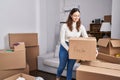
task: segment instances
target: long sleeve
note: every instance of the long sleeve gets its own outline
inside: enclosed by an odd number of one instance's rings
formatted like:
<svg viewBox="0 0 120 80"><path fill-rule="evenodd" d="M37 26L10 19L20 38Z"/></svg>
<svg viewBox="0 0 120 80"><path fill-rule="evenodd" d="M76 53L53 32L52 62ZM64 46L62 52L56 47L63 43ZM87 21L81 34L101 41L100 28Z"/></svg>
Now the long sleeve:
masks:
<svg viewBox="0 0 120 80"><path fill-rule="evenodd" d="M63 24L61 28L60 35L60 42L64 48L68 51L68 46L65 41L66 41L65 38L65 29L66 31L65 27L66 29L66 24Z"/></svg>
<svg viewBox="0 0 120 80"><path fill-rule="evenodd" d="M80 37L81 34L83 38L84 37L88 37L88 35L87 35L85 27L82 25L80 26L80 30L78 32L76 28L76 23L72 23L74 24L71 26L73 26L73 30L71 32L69 29L67 25L68 24L63 24L61 28L60 35L60 42L63 47L68 51L69 48L66 42L66 41L69 42L69 39L73 37Z"/></svg>
<svg viewBox="0 0 120 80"><path fill-rule="evenodd" d="M82 25L81 25L82 37L88 37L88 35L84 26Z"/></svg>

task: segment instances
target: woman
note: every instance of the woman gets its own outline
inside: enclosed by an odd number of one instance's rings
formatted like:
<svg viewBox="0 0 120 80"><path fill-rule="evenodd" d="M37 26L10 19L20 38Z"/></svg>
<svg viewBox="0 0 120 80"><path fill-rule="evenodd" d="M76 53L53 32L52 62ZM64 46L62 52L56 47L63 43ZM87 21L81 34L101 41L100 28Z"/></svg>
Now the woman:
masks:
<svg viewBox="0 0 120 80"><path fill-rule="evenodd" d="M76 61L77 60L69 59L69 55L68 53L69 49L68 45L69 47L69 39L72 37L80 37L80 36L84 37L88 37L87 33L86 32L85 28L81 23L80 16L80 12L78 8L73 8L70 13L69 15L66 23L62 25L60 33L60 40L61 46L60 44L59 59L59 66L57 70L57 75L55 76L57 76L56 80L60 80L60 77L62 73L65 68L66 64L67 66L67 80L72 80L72 75L73 67Z"/></svg>

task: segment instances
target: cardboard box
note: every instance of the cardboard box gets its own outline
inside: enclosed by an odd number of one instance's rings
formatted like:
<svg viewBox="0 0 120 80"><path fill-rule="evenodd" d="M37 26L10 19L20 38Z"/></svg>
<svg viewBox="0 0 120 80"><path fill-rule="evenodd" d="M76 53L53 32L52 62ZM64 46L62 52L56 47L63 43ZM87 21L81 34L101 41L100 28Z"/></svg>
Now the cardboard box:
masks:
<svg viewBox="0 0 120 80"><path fill-rule="evenodd" d="M105 68L109 69L120 70L120 64L111 63L102 61L101 60L97 60L95 61L82 61L81 63L82 65L86 65L96 67Z"/></svg>
<svg viewBox="0 0 120 80"><path fill-rule="evenodd" d="M18 43L14 44L14 51L26 51L25 47L25 43L23 42L16 42Z"/></svg>
<svg viewBox="0 0 120 80"><path fill-rule="evenodd" d="M26 53L27 63L28 63L30 67L30 71L35 70L39 69L38 68L37 56L39 55L39 46L35 46L33 47L26 47Z"/></svg>
<svg viewBox="0 0 120 80"><path fill-rule="evenodd" d="M12 49L13 48L13 44L19 42L24 42L26 47L31 46L37 46L38 44L38 37L37 33L9 33L9 45Z"/></svg>
<svg viewBox="0 0 120 80"><path fill-rule="evenodd" d="M103 39L99 39L98 42L99 50L98 51L103 53L107 53L107 54L111 55L115 56L114 55L119 53L120 55L120 39L115 39L105 38L101 38Z"/></svg>
<svg viewBox="0 0 120 80"><path fill-rule="evenodd" d="M97 59L101 60L112 63L120 64L120 58L115 57L104 53L99 52L98 57L97 55Z"/></svg>
<svg viewBox="0 0 120 80"><path fill-rule="evenodd" d="M81 66L77 68L76 73L76 80L120 80L120 71L118 70L109 69L97 67L95 67L84 65L79 65Z"/></svg>
<svg viewBox="0 0 120 80"><path fill-rule="evenodd" d="M9 45L12 49L14 43L22 41L25 42L26 50L26 58L28 63L30 67L30 71L39 69L37 67L37 57L39 54L39 48L38 41L38 37L37 33L10 33L9 36Z"/></svg>
<svg viewBox="0 0 120 80"><path fill-rule="evenodd" d="M96 60L96 39L94 38L92 38L88 37L90 38L71 38L69 42L69 58L71 59L75 59L84 60L91 61Z"/></svg>
<svg viewBox="0 0 120 80"><path fill-rule="evenodd" d="M4 70L13 69L25 68L26 66L26 59L25 46L23 43L19 43L21 44L14 46L15 50L16 51L12 50L0 50L0 70Z"/></svg>
<svg viewBox="0 0 120 80"><path fill-rule="evenodd" d="M30 74L29 73L29 66L28 63L26 67L21 69L20 67L20 69L16 69L6 70L0 70L0 80L2 80L15 74L22 73Z"/></svg>
<svg viewBox="0 0 120 80"><path fill-rule="evenodd" d="M5 79L3 80L15 80L19 78L20 77L26 78L24 79L27 80L35 80L35 77L33 76L22 73L18 73L20 74L16 74L12 76Z"/></svg>
<svg viewBox="0 0 120 80"><path fill-rule="evenodd" d="M98 57L97 55L97 60L95 61L82 61L81 64L91 66L104 68L111 69L120 70L120 58L117 58L113 56L109 55L99 52Z"/></svg>

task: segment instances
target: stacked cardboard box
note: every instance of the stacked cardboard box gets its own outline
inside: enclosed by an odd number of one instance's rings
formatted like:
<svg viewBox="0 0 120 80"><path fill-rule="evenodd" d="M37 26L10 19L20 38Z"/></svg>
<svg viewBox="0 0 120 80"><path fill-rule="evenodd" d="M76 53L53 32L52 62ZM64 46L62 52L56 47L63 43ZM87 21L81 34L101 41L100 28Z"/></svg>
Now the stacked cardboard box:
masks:
<svg viewBox="0 0 120 80"><path fill-rule="evenodd" d="M116 58L112 56L99 52L98 57L97 55L97 60L95 61L85 61L81 62L82 65L86 65L96 67L105 68L109 69L120 70L120 58Z"/></svg>
<svg viewBox="0 0 120 80"><path fill-rule="evenodd" d="M99 49L99 53L97 57L98 60L94 61L89 61L85 62L87 61L82 62L80 67L77 70L76 76L77 80L82 80L80 79L85 80L120 80L120 57L117 57L113 56L117 53L120 54L120 40L114 39L105 38L103 39L99 39L98 42Z"/></svg>
<svg viewBox="0 0 120 80"><path fill-rule="evenodd" d="M26 58L28 65L29 63L30 71L39 69L37 67L37 57L39 54L39 48L38 41L38 37L37 33L9 33L9 44L10 48L13 48L13 44L17 42L24 42L25 43L26 51Z"/></svg>
<svg viewBox="0 0 120 80"><path fill-rule="evenodd" d="M116 57L113 56L117 53L120 53L120 40L110 39L106 38L104 39L100 39L98 42L99 49L99 53L97 57L96 56L96 40L93 38L71 38L69 44L69 58L72 59L76 59L81 60L83 61L80 66L80 67L77 68L76 73L76 79L79 80L120 80L120 58Z"/></svg>
<svg viewBox="0 0 120 80"><path fill-rule="evenodd" d="M90 37L88 38L71 38L69 42L69 58L71 59L84 60L88 61L92 61L96 60L96 39L94 37Z"/></svg>
<svg viewBox="0 0 120 80"><path fill-rule="evenodd" d="M2 80L15 74L22 73L30 74L29 73L29 65L27 64L26 68L13 69L7 70L0 70L0 80Z"/></svg>
<svg viewBox="0 0 120 80"><path fill-rule="evenodd" d="M0 50L0 80L4 80L3 79L17 73L24 72L22 73L27 73L28 75L29 71L29 67L26 63L26 59L25 46L23 42L19 42L19 43L16 44L18 45L14 45L14 49L4 50Z"/></svg>
<svg viewBox="0 0 120 80"><path fill-rule="evenodd" d="M96 61L87 61L81 62L81 63L80 67L77 68L76 73L76 80L120 80L120 66L119 62L120 64L120 59L115 58L107 55L108 54L100 53L99 53Z"/></svg>
<svg viewBox="0 0 120 80"><path fill-rule="evenodd" d="M110 69L106 68L96 67L85 65L81 65L81 66L77 68L76 73L76 80L120 80L120 70Z"/></svg>
<svg viewBox="0 0 120 80"><path fill-rule="evenodd" d="M97 59L101 60L112 63L119 64L120 64L120 58L118 57L113 56L103 53L99 52L99 56L98 54Z"/></svg>

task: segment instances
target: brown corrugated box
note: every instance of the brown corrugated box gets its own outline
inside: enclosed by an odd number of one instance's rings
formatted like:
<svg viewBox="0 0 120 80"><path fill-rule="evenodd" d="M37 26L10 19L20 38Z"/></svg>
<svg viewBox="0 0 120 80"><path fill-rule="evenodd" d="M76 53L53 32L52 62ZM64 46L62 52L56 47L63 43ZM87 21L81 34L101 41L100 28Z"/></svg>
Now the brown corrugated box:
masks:
<svg viewBox="0 0 120 80"><path fill-rule="evenodd" d="M116 70L103 68L90 66L84 65L79 65L81 66L77 68L76 73L76 80L120 80L120 70Z"/></svg>
<svg viewBox="0 0 120 80"><path fill-rule="evenodd" d="M16 74L12 76L5 79L3 80L15 80L19 78L20 77L26 78L24 79L27 80L35 80L35 77L33 76L22 73L18 73L20 74Z"/></svg>
<svg viewBox="0 0 120 80"><path fill-rule="evenodd" d="M14 51L24 51L25 52L26 51L25 47L25 43L23 42L16 42L18 43L14 44Z"/></svg>
<svg viewBox="0 0 120 80"><path fill-rule="evenodd" d="M38 44L38 37L37 33L9 33L9 45L12 49L14 43L20 42L24 42L26 47L31 46L37 46Z"/></svg>
<svg viewBox="0 0 120 80"><path fill-rule="evenodd" d="M110 55L114 55L113 56L116 54L120 53L120 39L115 39L105 38L101 38L103 39L99 39L98 42L99 49L98 50L99 52L106 53Z"/></svg>
<svg viewBox="0 0 120 80"><path fill-rule="evenodd" d="M17 69L5 70L0 70L0 80L2 80L15 74L22 73L30 74L29 73L29 65L27 64L28 65L24 68Z"/></svg>
<svg viewBox="0 0 120 80"><path fill-rule="evenodd" d="M72 59L84 60L91 61L96 60L96 39L92 37L87 37L89 38L71 38L69 42L69 58Z"/></svg>
<svg viewBox="0 0 120 80"><path fill-rule="evenodd" d="M15 50L14 48L13 52L10 52L5 50L1 50L0 53L0 70L4 70L13 69L25 68L26 66L26 58L25 47L24 43L19 43L19 45L14 46Z"/></svg>
<svg viewBox="0 0 120 80"><path fill-rule="evenodd" d="M111 63L99 60L95 60L97 61L82 61L81 64L90 66L104 68L111 69L120 70L120 64Z"/></svg>
<svg viewBox="0 0 120 80"><path fill-rule="evenodd" d="M38 67L37 63L38 65L37 61L37 57L39 54L39 44L38 46L30 47L26 47L26 54L27 58L26 56L27 60L27 64L28 63L30 67L30 71L35 70L39 69L38 68Z"/></svg>
<svg viewBox="0 0 120 80"><path fill-rule="evenodd" d="M112 63L119 64L120 64L120 58L119 57L115 57L104 53L99 52L98 57L97 55L97 59L101 60Z"/></svg>
<svg viewBox="0 0 120 80"><path fill-rule="evenodd" d="M81 64L92 66L97 67L107 68L112 69L120 70L120 58L116 57L106 54L99 52L97 58L97 60L95 61L82 61Z"/></svg>
<svg viewBox="0 0 120 80"><path fill-rule="evenodd" d="M82 61L80 66L78 70L77 68L77 71L76 76L77 80L120 80L120 58L117 58L113 56L103 53L99 52L98 57L97 55L97 60L95 61Z"/></svg>
<svg viewBox="0 0 120 80"><path fill-rule="evenodd" d="M38 41L38 37L37 33L10 33L9 36L9 45L12 49L12 45L17 42L21 41L25 42L26 49L26 53L27 63L28 63L30 67L30 71L33 70L37 70L38 69L37 66L37 57L39 54L39 48Z"/></svg>

